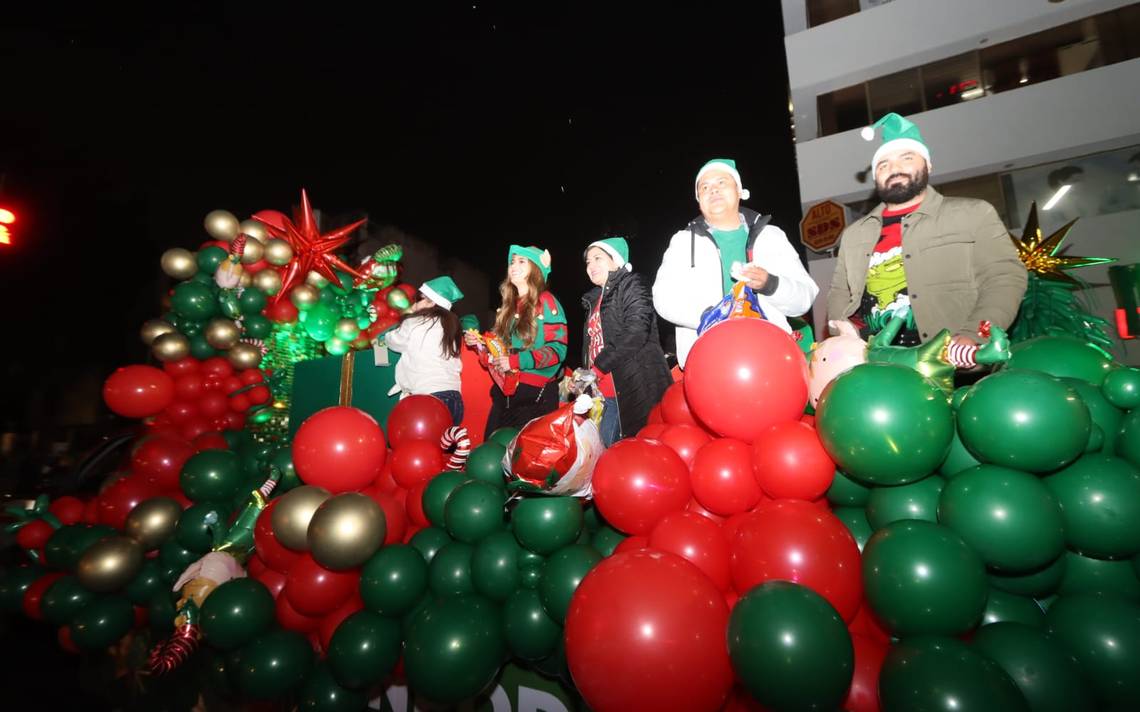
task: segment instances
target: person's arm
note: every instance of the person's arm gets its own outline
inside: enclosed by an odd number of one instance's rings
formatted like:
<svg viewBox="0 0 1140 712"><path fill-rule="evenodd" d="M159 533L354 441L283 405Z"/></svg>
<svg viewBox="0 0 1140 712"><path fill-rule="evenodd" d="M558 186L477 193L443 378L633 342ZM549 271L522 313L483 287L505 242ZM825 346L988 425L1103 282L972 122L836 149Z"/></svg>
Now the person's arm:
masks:
<svg viewBox="0 0 1140 712"><path fill-rule="evenodd" d="M510 367L517 370L534 371L542 370L562 363L566 357L568 346L568 331L565 315L560 305L552 295L546 292L539 301L543 312L543 319L538 325L539 333L536 337L534 348L510 355Z"/></svg>
<svg viewBox="0 0 1140 712"><path fill-rule="evenodd" d="M418 318L410 318L405 320L396 327L384 332L381 337L386 347L392 351L400 353L404 352L407 348L410 342L413 330L417 324L422 320Z"/></svg>
<svg viewBox="0 0 1140 712"><path fill-rule="evenodd" d="M1028 280L1027 272L1007 231L996 211L989 203L983 203L978 223L973 232L975 240L972 259L978 297L974 308L964 324L957 325L955 335L976 339L980 321L989 321L992 325L1007 329L1016 317Z"/></svg>
<svg viewBox="0 0 1140 712"><path fill-rule="evenodd" d="M852 298L851 287L848 279L846 263L846 255L848 248L847 229L840 237L838 254L827 299L827 321L841 321L847 319L845 312Z"/></svg>
<svg viewBox="0 0 1140 712"><path fill-rule="evenodd" d="M800 316L808 311L818 294L819 288L806 270L798 254L789 242L784 232L774 225L767 225L761 232L754 243L752 263L769 272L766 283L758 292L764 295L769 303L783 314L790 317Z"/></svg>
<svg viewBox="0 0 1140 712"><path fill-rule="evenodd" d="M620 322L621 334L603 334L604 346L594 359L594 366L603 373L609 373L620 363L632 361L648 340L656 316L654 312L652 297L640 274L631 274L626 280L621 291L622 299L620 305L615 305L620 311L621 317Z"/></svg>
<svg viewBox="0 0 1140 712"><path fill-rule="evenodd" d="M691 243L692 235L687 230L675 233L663 257L652 288L652 303L661 317L678 326L694 329L698 328L703 311L713 305L702 303L695 298L697 270L691 266L692 247Z"/></svg>

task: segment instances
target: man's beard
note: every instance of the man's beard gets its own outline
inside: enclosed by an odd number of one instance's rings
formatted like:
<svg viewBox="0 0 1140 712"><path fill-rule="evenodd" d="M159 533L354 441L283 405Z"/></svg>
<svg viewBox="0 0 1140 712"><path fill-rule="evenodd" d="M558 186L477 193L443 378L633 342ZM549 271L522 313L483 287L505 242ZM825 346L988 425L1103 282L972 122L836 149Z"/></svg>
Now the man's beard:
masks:
<svg viewBox="0 0 1140 712"><path fill-rule="evenodd" d="M928 169L923 166L913 179L905 174L898 173L888 176L882 185L876 184L877 192L881 200L888 204L896 205L905 203L919 196L927 188L929 179ZM902 176L907 180L891 185L886 185L897 176Z"/></svg>

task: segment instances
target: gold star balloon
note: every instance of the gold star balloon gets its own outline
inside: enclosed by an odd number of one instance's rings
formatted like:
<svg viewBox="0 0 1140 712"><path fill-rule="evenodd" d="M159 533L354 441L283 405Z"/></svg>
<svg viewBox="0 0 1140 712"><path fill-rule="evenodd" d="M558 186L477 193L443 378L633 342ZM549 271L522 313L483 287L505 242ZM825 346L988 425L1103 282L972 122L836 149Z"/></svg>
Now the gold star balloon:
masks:
<svg viewBox="0 0 1140 712"><path fill-rule="evenodd" d="M1031 206L1025 227L1020 239L1010 234L1011 239L1018 250L1019 257L1028 271L1042 278L1061 282L1078 287L1084 287L1082 283L1067 273L1068 270L1100 264L1115 262L1115 258L1077 256L1064 256L1067 246L1062 249L1062 244L1077 219L1070 221L1045 239L1038 221L1035 201Z"/></svg>

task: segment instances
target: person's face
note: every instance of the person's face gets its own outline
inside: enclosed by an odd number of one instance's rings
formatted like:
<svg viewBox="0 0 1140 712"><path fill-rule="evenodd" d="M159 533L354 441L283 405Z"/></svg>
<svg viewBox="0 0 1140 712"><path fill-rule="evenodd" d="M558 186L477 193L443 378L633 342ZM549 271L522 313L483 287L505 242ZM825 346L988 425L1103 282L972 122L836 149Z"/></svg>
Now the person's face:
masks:
<svg viewBox="0 0 1140 712"><path fill-rule="evenodd" d="M734 177L726 171L713 169L706 172L701 178L697 185L697 195L702 214L708 219L721 218L738 214L739 210L740 195Z"/></svg>
<svg viewBox="0 0 1140 712"><path fill-rule="evenodd" d="M509 263L507 271L508 278L513 285L517 288L525 286L533 265L530 260L520 255L514 255Z"/></svg>
<svg viewBox="0 0 1140 712"><path fill-rule="evenodd" d="M922 193L928 185L929 173L925 158L912 150L904 149L889 153L882 157L874 168L875 182L878 195L886 204L900 204L908 202Z"/></svg>
<svg viewBox="0 0 1140 712"><path fill-rule="evenodd" d="M599 286L603 286L607 280L609 273L618 268L610 255L600 248L596 247L591 247L587 252L585 258L587 276L594 285Z"/></svg>

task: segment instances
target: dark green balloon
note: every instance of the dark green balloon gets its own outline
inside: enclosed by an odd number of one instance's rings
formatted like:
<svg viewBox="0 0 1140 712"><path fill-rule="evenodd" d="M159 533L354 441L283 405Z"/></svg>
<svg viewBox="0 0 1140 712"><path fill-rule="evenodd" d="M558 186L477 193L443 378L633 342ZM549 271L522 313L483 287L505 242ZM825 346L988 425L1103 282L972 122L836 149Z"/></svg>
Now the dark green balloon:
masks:
<svg viewBox="0 0 1140 712"><path fill-rule="evenodd" d="M462 472L452 471L445 471L434 476L425 488L422 496L423 510L429 521L435 526L441 528L445 526L444 513L444 507L447 500L454 491L465 482L466 478Z"/></svg>
<svg viewBox="0 0 1140 712"><path fill-rule="evenodd" d="M518 429L513 427L500 427L490 434L488 441L497 443L501 445L505 448L509 446L518 433Z"/></svg>
<svg viewBox="0 0 1140 712"><path fill-rule="evenodd" d="M190 457L184 465L180 477L180 485L185 495L194 502L209 501L230 501L240 490L244 482L237 453L226 450L213 449L200 452Z"/></svg>
<svg viewBox="0 0 1140 712"><path fill-rule="evenodd" d="M608 525L603 525L593 532L589 544L596 550L604 556L608 557L612 555L614 550L620 542L627 538L627 535L619 531Z"/></svg>
<svg viewBox="0 0 1140 712"><path fill-rule="evenodd" d="M0 611L17 612L22 610L24 594L33 583L48 572L38 567L30 566L23 566L9 569L0 577Z"/></svg>
<svg viewBox="0 0 1140 712"><path fill-rule="evenodd" d="M134 604L138 606L147 606L159 592L170 591L162 576L161 568L156 560L149 559L144 561L136 575L123 590L124 595Z"/></svg>
<svg viewBox="0 0 1140 712"><path fill-rule="evenodd" d="M472 450L466 463L465 470L468 476L472 479L501 487L505 486L505 477L502 464L502 459L505 452L505 446L497 442L489 441Z"/></svg>
<svg viewBox="0 0 1140 712"><path fill-rule="evenodd" d="M98 596L82 586L75 576L64 576L50 585L42 595L40 609L44 620L57 625L65 625L70 623L79 613L94 602Z"/></svg>
<svg viewBox="0 0 1140 712"><path fill-rule="evenodd" d="M472 481L461 485L453 491L446 501L444 509L444 517L446 528L454 539L469 544L476 544L492 533L503 530L505 526L505 516L504 512L505 494L504 490L493 485L478 481Z"/></svg>
<svg viewBox="0 0 1140 712"><path fill-rule="evenodd" d="M244 645L268 629L275 619L275 602L271 593L261 582L251 578L238 578L223 583L206 598L201 610L201 629L207 641L216 648L228 650Z"/></svg>
<svg viewBox="0 0 1140 712"><path fill-rule="evenodd" d="M988 578L992 586L1001 590L1018 595L1039 598L1047 596L1057 591L1060 586L1066 570L1067 557L1063 555L1052 562L1033 571L1022 573L989 572Z"/></svg>
<svg viewBox="0 0 1140 712"><path fill-rule="evenodd" d="M547 657L555 651L562 636L562 627L547 614L537 591L528 589L519 589L508 598L503 608L504 628L505 639L509 650L512 655L523 660L536 661Z"/></svg>
<svg viewBox="0 0 1140 712"><path fill-rule="evenodd" d="M103 539L116 534L115 530L108 526L98 525L74 524L61 527L51 534L44 547L45 561L51 567L68 571L73 571L84 553L93 545Z"/></svg>
<svg viewBox="0 0 1140 712"><path fill-rule="evenodd" d="M469 544L453 541L443 546L437 553L429 565L428 581L431 591L438 596L448 596L475 593L475 589L472 581L471 562L475 548Z"/></svg>
<svg viewBox="0 0 1140 712"><path fill-rule="evenodd" d="M172 584L183 571L191 564L201 558L201 554L184 548L177 541L170 539L159 547L157 560L164 578Z"/></svg>
<svg viewBox="0 0 1140 712"><path fill-rule="evenodd" d="M1046 631L1060 641L1067 651L1076 657L1102 708L1124 709L1140 709L1140 677L1137 673L1137 662L1140 658L1140 604L1116 597L1081 594L1070 596L1063 596L1051 605L1046 616Z"/></svg>
<svg viewBox="0 0 1140 712"><path fill-rule="evenodd" d="M1082 379L1099 387L1116 365L1104 351L1092 344L1074 336L1043 336L1012 344L1010 360L1006 363L1006 368L1040 371L1056 377L1069 377Z"/></svg>
<svg viewBox="0 0 1140 712"><path fill-rule="evenodd" d="M569 688L573 688L574 684L569 669L565 648L564 638L560 637L555 650L548 657L530 663L535 671L549 679L559 681Z"/></svg>
<svg viewBox="0 0 1140 712"><path fill-rule="evenodd" d="M1140 369L1128 367L1120 367L1112 370L1106 375L1101 387L1102 393L1109 403L1115 407L1124 410L1132 410L1140 406Z"/></svg>
<svg viewBox="0 0 1140 712"><path fill-rule="evenodd" d="M969 391L970 387L969 385L965 385L959 387L954 390L951 396L951 408L956 411L960 406L962 401Z"/></svg>
<svg viewBox="0 0 1140 712"><path fill-rule="evenodd" d="M215 543L210 528L224 532L227 525L227 519L230 508L228 504L204 501L196 503L184 510L178 521L174 538L186 549L202 554L209 552ZM211 516L216 518L212 525L208 521Z"/></svg>
<svg viewBox="0 0 1140 712"><path fill-rule="evenodd" d="M1102 450L1110 455L1114 450L1116 438L1121 425L1124 413L1108 401L1103 394L1101 389L1081 379L1065 378L1061 380L1074 389L1088 408L1094 425L1099 426L1103 439L1102 446L1089 451Z"/></svg>
<svg viewBox="0 0 1140 712"><path fill-rule="evenodd" d="M1044 626L1045 611L1032 597L1020 596L990 587L987 603L984 611L981 625L986 626L1004 622L1013 622L1040 628Z"/></svg>
<svg viewBox="0 0 1140 712"><path fill-rule="evenodd" d="M328 661L332 674L339 684L351 689L365 689L382 682L393 670L399 658L402 646L402 635L398 620L386 617L372 611L365 610L356 612L344 620L334 633L329 646Z"/></svg>
<svg viewBox="0 0 1140 712"><path fill-rule="evenodd" d="M196 359L203 360L214 356L218 353L208 342L203 334L195 334L193 335L188 335L190 355Z"/></svg>
<svg viewBox="0 0 1140 712"><path fill-rule="evenodd" d="M440 549L451 541L446 531L437 527L426 527L418 532L409 540L409 544L419 552L426 563L430 564Z"/></svg>
<svg viewBox="0 0 1140 712"><path fill-rule="evenodd" d="M409 545L394 544L382 548L365 563L361 571L360 594L366 607L386 616L398 617L406 614L422 597L428 584L428 565L418 550Z"/></svg>
<svg viewBox="0 0 1140 712"><path fill-rule="evenodd" d="M958 640L935 636L918 636L905 639L892 645L884 661L879 679L879 696L883 711L1005 712L1029 711L1030 707L1016 685L998 664Z"/></svg>
<svg viewBox="0 0 1140 712"><path fill-rule="evenodd" d="M340 684L334 676L328 663L324 662L316 665L301 687L297 708L298 712L357 712L366 708L367 696L363 691L348 689Z"/></svg>
<svg viewBox="0 0 1140 712"><path fill-rule="evenodd" d="M520 567L520 587L530 590L536 590L541 583L543 578L544 564L531 564Z"/></svg>
<svg viewBox="0 0 1140 712"><path fill-rule="evenodd" d="M231 660L234 666L233 674L238 690L246 697L256 700L269 700L284 697L296 690L304 681L312 665L314 652L307 639L299 633L278 629L274 629L263 634L238 650Z"/></svg>
<svg viewBox="0 0 1140 712"><path fill-rule="evenodd" d="M197 252L196 259L200 272L205 274L211 278L211 283L213 280L212 275L221 264L225 261L228 256L228 252L216 244L202 249Z"/></svg>
<svg viewBox="0 0 1140 712"><path fill-rule="evenodd" d="M116 642L131 629L134 623L134 609L129 600L121 596L114 595L95 598L75 614L70 623L72 640L79 649L96 650L108 647Z"/></svg>
<svg viewBox="0 0 1140 712"><path fill-rule="evenodd" d="M521 548L510 531L499 531L485 538L475 548L471 562L471 570L472 582L476 591L493 601L501 603L513 594L520 585L519 557Z"/></svg>
<svg viewBox="0 0 1140 712"><path fill-rule="evenodd" d="M148 625L161 636L173 631L174 621L177 614L174 595L169 591L163 591L156 594L148 604Z"/></svg>
<svg viewBox="0 0 1140 712"><path fill-rule="evenodd" d="M408 631L419 615L425 611L436 598L428 590L413 606L409 612L400 617L401 636L403 640L407 640Z"/></svg>
<svg viewBox="0 0 1140 712"><path fill-rule="evenodd" d="M1019 573L1033 571L1055 560L1063 553L1065 545L1065 529L1060 507L1047 486L1034 475L994 465L981 465L956 476L943 490L938 510L938 521L954 530L980 555L987 566L1000 571Z"/></svg>
<svg viewBox="0 0 1140 712"><path fill-rule="evenodd" d="M822 394L816 416L817 429L824 447L842 471L863 483L875 485L899 485L916 481L932 473L945 458L949 448L954 426L953 415L943 391L912 368L890 363L868 363L856 366L835 379Z"/></svg>
<svg viewBox="0 0 1140 712"><path fill-rule="evenodd" d="M562 496L534 496L522 499L513 511L511 525L517 539L528 550L544 555L549 554L576 541L582 529L584 520L581 502L577 498Z"/></svg>
<svg viewBox="0 0 1140 712"><path fill-rule="evenodd" d="M1074 552L1068 552L1065 556L1066 562L1063 579L1057 592L1062 596L1081 594L1106 594L1140 602L1140 582L1130 560L1102 560L1083 556Z"/></svg>
<svg viewBox="0 0 1140 712"><path fill-rule="evenodd" d="M985 569L982 560L954 531L942 525L916 520L903 520L890 525L874 534L863 549L862 567L866 598L875 613L894 635L956 635L972 629L981 618L987 598Z"/></svg>
<svg viewBox="0 0 1140 712"><path fill-rule="evenodd" d="M981 628L973 637L971 648L998 664L1018 688L1034 712L1090 712L1095 709L1095 704L1075 658L1063 648L1059 641L1046 634L1041 628L1013 622L1002 622Z"/></svg>
<svg viewBox="0 0 1140 712"><path fill-rule="evenodd" d="M861 508L865 506L869 497L871 489L851 478L841 471L836 470L832 483L826 493L827 500L835 507L857 507Z"/></svg>
<svg viewBox="0 0 1140 712"><path fill-rule="evenodd" d="M1064 470L1045 478L1044 482L1052 492L1060 505L1064 522L1066 540L1070 548L1086 555L1101 558L1128 557L1140 552L1140 471L1123 459L1098 453L1085 455Z"/></svg>
<svg viewBox="0 0 1140 712"><path fill-rule="evenodd" d="M475 696L493 681L506 655L506 646L503 638L501 616L495 605L479 596L455 596L436 600L427 606L410 624L404 651L405 669L410 687L437 703L454 704Z"/></svg>
<svg viewBox="0 0 1140 712"><path fill-rule="evenodd" d="M1124 415L1115 444L1116 455L1128 462L1134 467L1140 468L1140 407Z"/></svg>
<svg viewBox="0 0 1140 712"><path fill-rule="evenodd" d="M730 616L727 633L729 655L736 674L754 698L766 707L784 710L833 710L838 708L845 697L854 673L854 651L850 635L842 619L824 598L806 587L783 581L771 581L755 587L739 599Z"/></svg>
<svg viewBox="0 0 1140 712"><path fill-rule="evenodd" d="M949 453L939 468L939 473L948 480L964 471L981 464L969 451L962 442L956 428L951 443Z"/></svg>
<svg viewBox="0 0 1140 712"><path fill-rule="evenodd" d="M260 312L266 307L267 301L265 293L259 289L247 287L242 292L240 298L240 302L242 313L247 317L254 315L260 315ZM248 323L246 326L248 330Z"/></svg>
<svg viewBox="0 0 1140 712"><path fill-rule="evenodd" d="M270 454L268 462L270 466L277 469L281 474L281 478L277 486L277 492L283 492L288 491L302 484L297 474L291 458L291 448L287 447L282 447L275 450Z"/></svg>
<svg viewBox="0 0 1140 712"><path fill-rule="evenodd" d="M243 322L246 337L257 339L266 339L272 332L272 323L269 319L258 313L244 315Z"/></svg>
<svg viewBox="0 0 1140 712"><path fill-rule="evenodd" d="M1007 368L984 378L972 387L958 411L958 431L966 447L981 461L1029 472L1045 473L1063 467L1083 453L1088 442L1092 421L1088 408L1074 389L1062 381L1042 373Z"/></svg>
<svg viewBox="0 0 1140 712"><path fill-rule="evenodd" d="M208 319L217 313L217 301L215 295L208 286L195 282L183 282L175 287L171 296L171 306L178 313L189 320L200 321Z"/></svg>
<svg viewBox="0 0 1140 712"><path fill-rule="evenodd" d="M544 606L549 616L559 624L563 624L574 592L584 577L602 558L601 554L589 546L575 544L563 548L551 555L546 561L542 574L542 580L538 589Z"/></svg>
<svg viewBox="0 0 1140 712"><path fill-rule="evenodd" d="M855 539L861 553L866 543L874 532L867 518L865 510L859 507L837 507L831 511L844 524Z"/></svg>
<svg viewBox="0 0 1140 712"><path fill-rule="evenodd" d="M897 521L910 519L934 522L938 520L938 502L947 481L937 475L932 475L916 482L890 487L875 487L870 493L865 510L867 521L875 531Z"/></svg>

